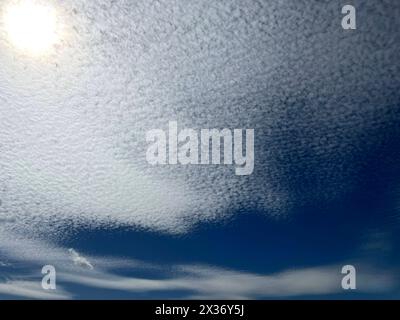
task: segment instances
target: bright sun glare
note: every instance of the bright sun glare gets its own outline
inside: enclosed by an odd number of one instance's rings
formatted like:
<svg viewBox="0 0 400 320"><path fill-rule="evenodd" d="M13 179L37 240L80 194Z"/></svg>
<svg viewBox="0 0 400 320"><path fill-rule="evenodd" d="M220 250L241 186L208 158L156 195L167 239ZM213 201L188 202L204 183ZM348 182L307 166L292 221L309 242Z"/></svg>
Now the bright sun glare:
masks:
<svg viewBox="0 0 400 320"><path fill-rule="evenodd" d="M29 54L37 55L46 53L57 40L57 19L55 9L48 5L39 4L34 1L30 0L26 1L21 1L11 4L5 11L5 18L4 16L5 27L12 45L13 44L19 49Z"/></svg>

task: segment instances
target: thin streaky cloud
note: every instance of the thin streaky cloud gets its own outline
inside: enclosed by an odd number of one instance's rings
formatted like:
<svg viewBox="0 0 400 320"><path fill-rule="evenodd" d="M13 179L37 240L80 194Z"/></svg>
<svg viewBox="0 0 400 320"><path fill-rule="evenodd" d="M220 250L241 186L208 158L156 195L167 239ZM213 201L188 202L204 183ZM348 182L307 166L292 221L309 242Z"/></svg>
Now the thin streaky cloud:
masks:
<svg viewBox="0 0 400 320"><path fill-rule="evenodd" d="M37 281L31 280L11 280L4 283L0 283L0 295L4 295L8 297L16 297L28 299L44 299L59 300L70 299L74 296L60 287L54 290L45 290L41 287L41 283L39 279Z"/></svg>

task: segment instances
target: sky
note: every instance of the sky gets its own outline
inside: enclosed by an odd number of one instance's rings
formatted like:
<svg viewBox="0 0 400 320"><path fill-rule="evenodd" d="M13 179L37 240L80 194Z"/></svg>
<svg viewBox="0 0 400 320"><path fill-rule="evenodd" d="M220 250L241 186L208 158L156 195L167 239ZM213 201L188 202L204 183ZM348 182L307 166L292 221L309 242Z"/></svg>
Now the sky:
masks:
<svg viewBox="0 0 400 320"><path fill-rule="evenodd" d="M0 299L400 299L400 125L400 5L393 1L351 1L357 13L357 30L344 30L341 25L343 1L254 1L168 0L160 1L65 1L37 0L35 5L53 10L54 20L46 20L49 10L37 21L22 31L32 33L28 38L19 32L22 21L10 19L10 9L21 4L16 0L3 0L0 5ZM254 172L246 176L235 175L234 165L150 165L146 160L146 132L153 129L166 130L170 121L176 121L179 129L234 128L255 129ZM357 289L342 290L342 266L351 264L357 270ZM55 266L57 289L45 290L41 287L43 265ZM45 41L30 41L45 29L49 47Z"/></svg>

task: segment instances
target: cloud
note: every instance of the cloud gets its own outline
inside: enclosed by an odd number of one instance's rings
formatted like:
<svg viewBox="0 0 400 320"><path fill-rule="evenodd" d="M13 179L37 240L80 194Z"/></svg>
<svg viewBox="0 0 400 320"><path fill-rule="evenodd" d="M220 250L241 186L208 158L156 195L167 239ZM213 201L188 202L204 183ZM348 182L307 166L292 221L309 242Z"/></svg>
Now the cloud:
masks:
<svg viewBox="0 0 400 320"><path fill-rule="evenodd" d="M19 270L17 276L10 273L6 282L0 284L0 293L6 294L9 287L16 287L8 293L22 297L43 298L57 298L79 297L79 288L84 287L118 291L128 293L153 293L178 291L184 293L185 298L230 299L246 299L284 297L316 296L342 293L341 284L341 266L348 263L304 268L293 268L270 274L253 273L248 271L227 269L215 266L203 265L182 265L172 264L167 266L150 264L144 261L120 258L112 256L97 256L82 255L75 249L67 249L53 245L43 241L20 238L9 235L13 241L0 242L1 251L14 266L24 264L24 270ZM357 271L357 292L374 294L390 292L398 286L398 280L392 270L380 270L359 261L356 265ZM56 266L57 276L57 285L61 284L56 293L42 292L39 280L31 280L41 278L41 267L46 264L50 264ZM125 275L144 270L148 276L135 277ZM67 292L63 287L74 288ZM21 282L21 272L26 274ZM65 286L71 283L75 286Z"/></svg>
<svg viewBox="0 0 400 320"><path fill-rule="evenodd" d="M12 297L16 297L28 299L43 299L58 300L71 299L72 295L67 292L59 287L55 290L45 290L41 288L40 281L27 281L8 281L4 283L0 283L0 295L3 295L9 298Z"/></svg>
<svg viewBox="0 0 400 320"><path fill-rule="evenodd" d="M30 236L28 237L19 233L15 233L4 228L0 228L0 256L5 257L12 261L19 261L39 265L51 264L51 262L57 262L66 266L67 266L70 261L70 257L68 256L67 251L46 240Z"/></svg>
<svg viewBox="0 0 400 320"><path fill-rule="evenodd" d="M0 36L0 78L0 249L2 255L35 266L52 262L59 264L63 274L71 280L93 286L132 291L168 290L178 288L191 291L194 296L270 297L274 294L285 296L337 292L336 267L288 270L270 275L188 266L163 280L119 277L114 274L115 269L125 266L139 267L146 262L102 257L83 256L52 244L51 240L62 240L79 227L101 227L107 230L122 226L174 233L188 232L195 223L221 220L245 207L271 215L285 215L292 207L338 197L352 189L374 145L380 145L388 127L397 126L399 115L392 106L399 101L398 88L392 70L400 48L390 35L399 22L394 10L388 10L383 2L370 0L358 17L364 21L363 28L349 38L344 37L342 30L331 22L338 5L333 2L317 2L275 3L201 0L183 5L172 1L156 2L140 1L111 3L103 0L95 4L81 0L58 2L57 9L60 20L65 22L65 38L54 54L44 59L34 59L17 51ZM255 173L249 177L236 177L232 168L222 166L183 167L179 166L151 167L145 161L145 134L147 130L166 127L170 120L178 120L179 128L255 128ZM387 289L389 280L368 273L366 282ZM17 293L34 294L30 283L15 282ZM378 249L386 244L378 239L371 245ZM364 20L363 12L378 12ZM0 34L5 31L0 22Z"/></svg>
<svg viewBox="0 0 400 320"><path fill-rule="evenodd" d="M335 294L339 294L344 292L341 285L340 265L324 266L309 268L292 269L268 275L225 269L209 266L187 265L171 266L169 274L162 278L147 278L120 276L108 271L70 270L61 270L57 272L57 282L64 284L74 284L74 291L67 292L58 288L56 292L48 292L40 288L40 281L9 281L5 283L0 283L0 293L7 295L14 295L26 298L45 299L57 299L70 298L74 296L79 297L79 288L83 287L106 290L118 291L128 293L154 293L179 291L183 292L183 297L189 299L254 299L287 297L315 296ZM396 288L395 276L390 272L372 269L365 272L358 272L357 277L357 293L389 293ZM368 269L364 264L360 269Z"/></svg>
<svg viewBox="0 0 400 320"><path fill-rule="evenodd" d="M93 265L89 262L89 260L84 257L79 255L80 254L73 249L71 248L67 250L70 254L71 258L75 265L93 270L94 269Z"/></svg>
<svg viewBox="0 0 400 320"><path fill-rule="evenodd" d="M397 120L385 116L390 97L398 97L391 72L384 72L397 57L398 47L383 35L399 22L389 11L376 29L376 16L365 20L363 29L352 35L351 41L343 37L341 27L332 25L332 12L337 12L337 3L297 2L289 6L281 2L273 4L260 1L250 3L205 0L182 4L172 1L150 3L146 1L110 3L104 0L95 5L83 0L73 0L56 4L59 17L65 24L65 38L54 54L44 59L31 59L1 40L2 52L0 59L0 169L0 221L8 221L9 228L34 233L49 231L56 237L82 225L113 227L121 225L174 233L187 232L196 222L222 219L241 208L252 208L271 215L284 215L292 206L322 198L337 197L350 189L358 171L353 154L379 141L380 135L370 135L368 129L381 128ZM147 130L166 127L169 120L178 120L178 126L196 128L256 128L256 168L251 177L235 177L232 168L221 166L184 167L178 166L151 167L145 160L145 134ZM366 6L377 6L372 11L386 13L384 5L376 0ZM385 60L380 55L376 43L381 43L385 51ZM312 182L304 193L304 176Z"/></svg>
<svg viewBox="0 0 400 320"><path fill-rule="evenodd" d="M63 274L62 278L66 281L90 287L131 292L154 292L178 290L187 292L186 298L217 299L252 299L286 297L293 297L336 294L345 292L341 287L342 274L340 265L286 270L275 274L267 275L223 269L207 266L190 266L175 266L173 274L165 279L157 279L122 277L109 274ZM394 276L390 273L384 274L374 270L366 272L359 272L357 293L375 293L390 292L395 286Z"/></svg>

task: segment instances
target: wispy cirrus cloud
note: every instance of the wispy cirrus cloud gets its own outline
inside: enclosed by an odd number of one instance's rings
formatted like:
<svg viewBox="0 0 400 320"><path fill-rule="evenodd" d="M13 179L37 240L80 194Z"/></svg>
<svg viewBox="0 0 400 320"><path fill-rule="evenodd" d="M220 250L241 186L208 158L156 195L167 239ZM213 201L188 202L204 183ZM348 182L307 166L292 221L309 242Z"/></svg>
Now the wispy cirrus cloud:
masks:
<svg viewBox="0 0 400 320"><path fill-rule="evenodd" d="M39 299L62 300L67 299L71 299L73 295L66 291L60 287L57 288L57 290L44 290L41 286L41 282L33 280L9 280L0 284L0 294L9 298Z"/></svg>
<svg viewBox="0 0 400 320"><path fill-rule="evenodd" d="M7 256L18 263L26 265L51 264L57 266L57 282L61 284L61 291L47 292L41 292L39 277L40 268L36 267L38 274L33 278L31 273L26 275L23 279L10 275L8 280L0 285L0 290L4 293L14 285L15 289L9 294L35 298L65 298L79 296L79 291L68 291L62 289L72 284L76 288L82 287L134 294L169 292L177 291L184 292L183 297L205 299L244 299L311 296L335 294L343 292L341 285L341 264L321 266L292 268L269 274L255 273L242 270L236 270L207 265L186 265L172 264L168 266L152 265L144 261L107 257L86 256L73 249L52 246L44 242L33 242L27 239L27 243L35 250L33 255L26 254L26 248L23 243L14 247ZM396 274L389 270L381 270L374 268L360 261L357 265L357 293L385 293L396 289L398 285ZM124 274L144 270L151 271L148 276L121 276L121 269Z"/></svg>
<svg viewBox="0 0 400 320"><path fill-rule="evenodd" d="M79 274L63 274L62 278L66 281L90 287L137 293L182 290L187 291L186 298L217 299L252 299L284 297L293 297L336 294L343 292L341 285L342 274L340 265L322 266L307 268L291 269L268 275L218 268L210 266L187 265L172 267L173 273L164 279L137 278L117 276L109 273ZM375 293L390 292L395 286L395 279L392 273L383 273L378 270L371 270L358 273L358 293Z"/></svg>
<svg viewBox="0 0 400 320"><path fill-rule="evenodd" d="M91 262L86 258L80 255L77 251L72 248L68 249L68 251L70 254L71 258L75 265L90 269L92 269L94 268Z"/></svg>

